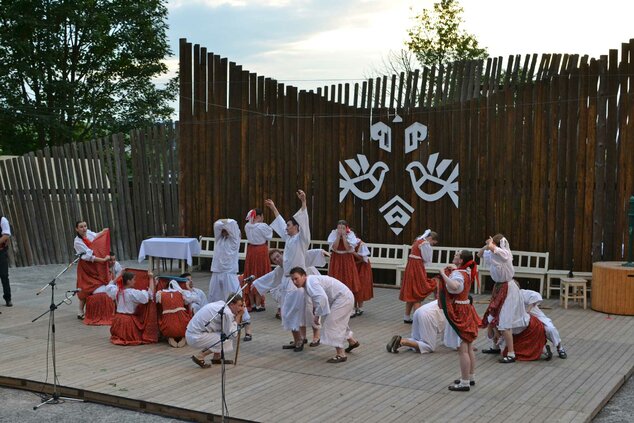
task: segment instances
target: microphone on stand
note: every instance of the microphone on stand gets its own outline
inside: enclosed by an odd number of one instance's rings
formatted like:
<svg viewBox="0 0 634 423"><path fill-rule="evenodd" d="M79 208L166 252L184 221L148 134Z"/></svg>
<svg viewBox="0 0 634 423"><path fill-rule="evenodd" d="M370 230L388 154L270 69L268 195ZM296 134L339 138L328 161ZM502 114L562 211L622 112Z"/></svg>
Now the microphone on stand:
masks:
<svg viewBox="0 0 634 423"><path fill-rule="evenodd" d="M68 293L72 293L75 294L82 291L81 287L76 289L70 290L65 291Z"/></svg>
<svg viewBox="0 0 634 423"><path fill-rule="evenodd" d="M86 252L80 252L82 253L78 253L74 256L77 258L79 258L86 254Z"/></svg>
<svg viewBox="0 0 634 423"><path fill-rule="evenodd" d="M242 282L246 284L253 282L256 278L254 275L247 276L249 277L243 279Z"/></svg>

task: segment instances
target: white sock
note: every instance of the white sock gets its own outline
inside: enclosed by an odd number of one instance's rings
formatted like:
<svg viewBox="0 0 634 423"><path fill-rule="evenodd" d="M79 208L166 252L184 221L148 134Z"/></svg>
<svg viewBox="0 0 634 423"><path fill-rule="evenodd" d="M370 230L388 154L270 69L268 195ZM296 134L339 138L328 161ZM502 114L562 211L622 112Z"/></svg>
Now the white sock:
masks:
<svg viewBox="0 0 634 423"><path fill-rule="evenodd" d="M507 356L510 357L516 358L515 357L515 353L513 352L507 352Z"/></svg>
<svg viewBox="0 0 634 423"><path fill-rule="evenodd" d="M460 379L460 383L459 386L469 386L469 380Z"/></svg>
<svg viewBox="0 0 634 423"><path fill-rule="evenodd" d="M403 319L406 320L411 320L410 315L405 314Z"/></svg>
<svg viewBox="0 0 634 423"><path fill-rule="evenodd" d="M471 381L475 381L475 374L470 374L469 376L469 380Z"/></svg>

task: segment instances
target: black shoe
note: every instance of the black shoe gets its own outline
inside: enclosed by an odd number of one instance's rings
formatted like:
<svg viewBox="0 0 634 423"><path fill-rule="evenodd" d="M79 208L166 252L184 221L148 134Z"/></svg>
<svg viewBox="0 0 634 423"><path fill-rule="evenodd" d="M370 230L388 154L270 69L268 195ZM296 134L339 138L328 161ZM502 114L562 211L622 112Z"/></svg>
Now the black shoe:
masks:
<svg viewBox="0 0 634 423"><path fill-rule="evenodd" d="M472 380L470 380L469 383L470 386L475 386L476 382ZM461 379L456 379L455 381L454 379L454 384L457 385L459 385L461 381L459 380Z"/></svg>
<svg viewBox="0 0 634 423"><path fill-rule="evenodd" d="M561 348L557 350L559 358L564 359L568 358L567 357L567 354L565 350L562 348Z"/></svg>
<svg viewBox="0 0 634 423"><path fill-rule="evenodd" d="M464 386L456 384L454 385L447 386L450 391L470 391L470 387L468 386Z"/></svg>
<svg viewBox="0 0 634 423"><path fill-rule="evenodd" d="M489 349L484 349L483 348L482 353L489 354L500 354L502 350L493 348L487 348Z"/></svg>
<svg viewBox="0 0 634 423"><path fill-rule="evenodd" d="M403 322L406 324L412 324L413 322L413 320L404 319Z"/></svg>
<svg viewBox="0 0 634 423"><path fill-rule="evenodd" d="M299 352L303 351L304 347L304 342L301 342L299 346L295 346L293 350L295 352Z"/></svg>
<svg viewBox="0 0 634 423"><path fill-rule="evenodd" d="M12 307L13 305L11 301L12 300L8 300L7 302L6 300L6 306L8 307Z"/></svg>

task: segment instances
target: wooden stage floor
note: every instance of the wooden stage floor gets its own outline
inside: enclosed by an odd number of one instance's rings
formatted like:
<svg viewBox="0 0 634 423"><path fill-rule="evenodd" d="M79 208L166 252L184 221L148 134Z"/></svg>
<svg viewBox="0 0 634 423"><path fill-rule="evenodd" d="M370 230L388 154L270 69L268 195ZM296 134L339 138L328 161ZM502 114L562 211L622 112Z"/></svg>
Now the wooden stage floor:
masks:
<svg viewBox="0 0 634 423"><path fill-rule="evenodd" d="M385 345L393 334L408 335L410 327L402 323L403 306L396 290L376 288L374 299L365 305L365 315L351 320L351 327L362 344L343 364L326 364L326 359L333 355L334 349L323 345L300 353L280 348L292 338L280 328L272 302L264 313L254 313L254 336L252 342L241 342L238 366L226 366L226 401L230 416L235 419L265 422L361 421L365 422L414 421L436 422L463 419L473 422L534 421L589 422L634 370L634 317L610 316L573 306L566 310L560 307L557 299L544 301L544 310L558 328L568 352L568 359L562 360L555 355L551 361L499 364L496 357L477 352L477 385L468 393L447 391L447 387L459 374L458 360L455 353L442 346L436 353L422 355L407 351L396 354L386 353ZM221 366L202 370L191 361L192 347L172 348L166 343L133 347L115 346L109 343L109 327L86 327L76 317L76 300L71 306L63 305L56 311L56 349L59 383L69 396L74 390L86 399L159 412L181 418L216 421L221 413ZM10 269L14 294L14 308L0 307L0 384L33 389L41 382L52 383L52 370L47 364L48 318L31 323L32 319L47 309L50 302L49 290L37 297L34 293L64 267L52 265L33 268ZM74 287L74 268L60 279L58 293ZM209 272L197 272L194 276L197 286L207 291ZM482 330L475 345L480 349L487 346ZM478 313L483 313L486 304L477 304ZM489 296L477 296L476 301L485 302Z"/></svg>

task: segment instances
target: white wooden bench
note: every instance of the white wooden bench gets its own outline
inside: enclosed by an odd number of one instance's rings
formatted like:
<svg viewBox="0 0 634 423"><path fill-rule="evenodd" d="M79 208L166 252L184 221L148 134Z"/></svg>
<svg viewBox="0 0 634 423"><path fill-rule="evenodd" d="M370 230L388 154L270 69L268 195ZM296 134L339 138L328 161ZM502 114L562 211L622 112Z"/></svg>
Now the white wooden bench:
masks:
<svg viewBox="0 0 634 423"><path fill-rule="evenodd" d="M396 286L400 286L401 276L402 270L407 261L409 250L409 246L405 245L367 243L366 244L370 252L369 260L373 269L380 269L395 270L395 276Z"/></svg>
<svg viewBox="0 0 634 423"><path fill-rule="evenodd" d="M552 280L559 279L559 280L563 277L567 277L570 271L566 270L551 269L547 271L546 280L546 290L545 294L547 299L549 299L552 291L560 292L560 285L552 285ZM580 277L590 281L592 280L592 272L573 272L574 277ZM588 285L587 291L590 291L590 287Z"/></svg>

